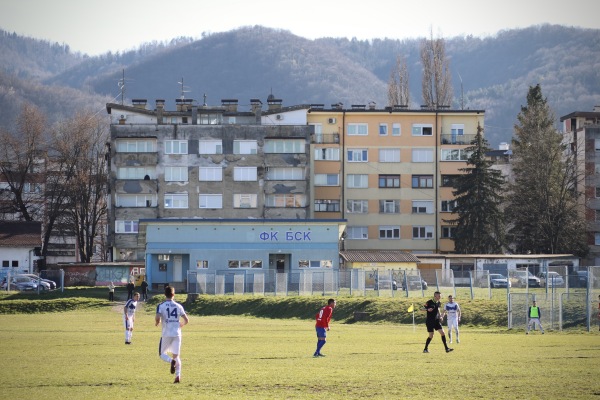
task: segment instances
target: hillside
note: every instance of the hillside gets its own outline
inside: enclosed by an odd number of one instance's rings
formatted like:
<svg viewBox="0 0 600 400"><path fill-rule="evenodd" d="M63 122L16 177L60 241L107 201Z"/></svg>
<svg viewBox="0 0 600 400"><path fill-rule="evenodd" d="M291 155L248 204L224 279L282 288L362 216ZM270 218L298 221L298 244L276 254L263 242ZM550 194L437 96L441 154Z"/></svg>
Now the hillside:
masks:
<svg viewBox="0 0 600 400"><path fill-rule="evenodd" d="M185 97L201 101L206 94L208 104L217 105L224 98L237 98L244 107L252 97L265 101L271 92L286 105L318 103L366 104L374 100L380 108L387 105L387 80L398 54L407 60L411 90L411 106L417 108L421 105L421 69L419 53L420 40L377 39L369 41L328 38L309 40L286 31L254 26L206 36L196 42L186 37L167 43L144 44L134 51L90 57L70 53L64 46L26 38L4 32L0 42L0 51L15 57L4 57L0 65L0 118L4 127L10 124L10 114L3 110L14 110L22 100L32 101L46 109L66 113L74 102L66 100L73 97L99 104L119 97L118 83L125 69L126 80L125 97L131 98L166 99L168 107L174 107L174 100L181 96L180 79L184 80ZM585 111L600 103L600 30L544 25L521 29L503 31L489 38L462 37L446 38L446 49L449 58L455 96L454 107L459 108L463 100L465 108L486 109L486 135L494 148L499 142L510 141L517 115L525 101L528 87L541 82L543 92L558 118L573 111ZM30 84L38 91L29 96ZM19 88L20 95L16 97L14 88Z"/></svg>

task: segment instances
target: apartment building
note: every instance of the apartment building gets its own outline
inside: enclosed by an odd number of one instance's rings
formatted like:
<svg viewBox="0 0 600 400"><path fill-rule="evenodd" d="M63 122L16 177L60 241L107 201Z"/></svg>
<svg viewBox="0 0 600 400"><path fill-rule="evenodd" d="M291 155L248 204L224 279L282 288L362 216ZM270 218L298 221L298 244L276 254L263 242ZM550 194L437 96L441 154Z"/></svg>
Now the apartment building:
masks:
<svg viewBox="0 0 600 400"><path fill-rule="evenodd" d="M583 178L578 180L577 190L581 193L581 212L585 217L588 228L588 236L589 254L581 261L582 265L591 266L600 265L600 106L595 106L593 111L575 111L560 118L566 143L568 143L570 152L577 160L579 175Z"/></svg>
<svg viewBox="0 0 600 400"><path fill-rule="evenodd" d="M341 104L333 104L328 108L321 104L313 104L308 111L307 121L314 129L311 145L312 192L314 196L312 211L314 218L340 218L348 220L343 243L344 250L402 250L417 253L448 253L454 250L453 233L454 229L448 221L455 218L452 212L455 205L452 193L452 181L466 165L468 156L465 150L476 134L478 125L484 127L484 110L431 109L423 107L417 110L399 106L379 108L373 103L346 108Z"/></svg>

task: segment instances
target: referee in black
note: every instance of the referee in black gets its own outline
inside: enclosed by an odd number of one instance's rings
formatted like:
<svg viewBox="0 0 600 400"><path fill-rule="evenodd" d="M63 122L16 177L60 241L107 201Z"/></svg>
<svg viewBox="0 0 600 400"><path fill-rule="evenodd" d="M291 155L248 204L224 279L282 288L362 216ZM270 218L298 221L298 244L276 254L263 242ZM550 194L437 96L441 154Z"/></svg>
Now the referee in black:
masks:
<svg viewBox="0 0 600 400"><path fill-rule="evenodd" d="M426 324L428 335L423 353L429 353L428 347L433 337L436 330L440 333L445 349L446 353L453 351L453 349L448 347L447 344L445 334L441 324L442 318L440 311L441 303L440 301L441 295L440 291L435 291L433 299L428 300L422 309L427 312Z"/></svg>

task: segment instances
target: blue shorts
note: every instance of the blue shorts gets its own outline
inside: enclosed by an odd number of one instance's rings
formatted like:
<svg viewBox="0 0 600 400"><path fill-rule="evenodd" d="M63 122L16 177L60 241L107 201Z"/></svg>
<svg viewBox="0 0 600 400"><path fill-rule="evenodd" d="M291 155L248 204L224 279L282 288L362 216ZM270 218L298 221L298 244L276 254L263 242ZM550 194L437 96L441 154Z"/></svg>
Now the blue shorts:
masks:
<svg viewBox="0 0 600 400"><path fill-rule="evenodd" d="M319 338L326 338L326 328L316 327L316 331L318 339Z"/></svg>

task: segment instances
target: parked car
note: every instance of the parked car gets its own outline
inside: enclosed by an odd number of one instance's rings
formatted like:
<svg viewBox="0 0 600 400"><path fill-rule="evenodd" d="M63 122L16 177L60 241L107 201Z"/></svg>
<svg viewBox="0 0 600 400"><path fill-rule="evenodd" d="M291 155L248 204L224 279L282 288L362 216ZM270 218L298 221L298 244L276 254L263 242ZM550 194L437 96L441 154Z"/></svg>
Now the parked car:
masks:
<svg viewBox="0 0 600 400"><path fill-rule="evenodd" d="M11 277L8 286L8 290L28 291L32 291L37 290L38 286L35 282L33 282L30 278L26 276L17 275ZM7 290L7 283L5 278L0 287L3 290Z"/></svg>
<svg viewBox="0 0 600 400"><path fill-rule="evenodd" d="M56 289L57 286L55 282L51 280L42 278L34 274L21 274L29 277L35 281L36 282L40 281L42 283L43 289L44 290L52 290Z"/></svg>
<svg viewBox="0 0 600 400"><path fill-rule="evenodd" d="M489 284L491 288L505 288L513 286L506 277L501 274L489 273ZM488 284L487 277L483 277L479 282L479 287L487 287Z"/></svg>
<svg viewBox="0 0 600 400"><path fill-rule="evenodd" d="M589 271L585 270L580 270L582 271L576 271L577 277L577 284L576 282L577 287L586 288L587 288L588 284L589 276ZM597 279L593 278L593 285L595 284L596 280ZM571 279L569 282L571 283Z"/></svg>
<svg viewBox="0 0 600 400"><path fill-rule="evenodd" d="M408 283L408 288L411 290L426 290L428 286L427 282L422 279L418 276L411 275L407 275L405 279L406 280L402 280L402 290L406 290L406 283Z"/></svg>
<svg viewBox="0 0 600 400"><path fill-rule="evenodd" d="M513 279L514 286L520 287L524 287L528 285L530 287L541 287L540 279L528 271L517 271Z"/></svg>
<svg viewBox="0 0 600 400"><path fill-rule="evenodd" d="M565 284L563 277L556 272L552 271L542 272L537 275L540 279L540 286L544 287L548 286L549 287L563 287Z"/></svg>

